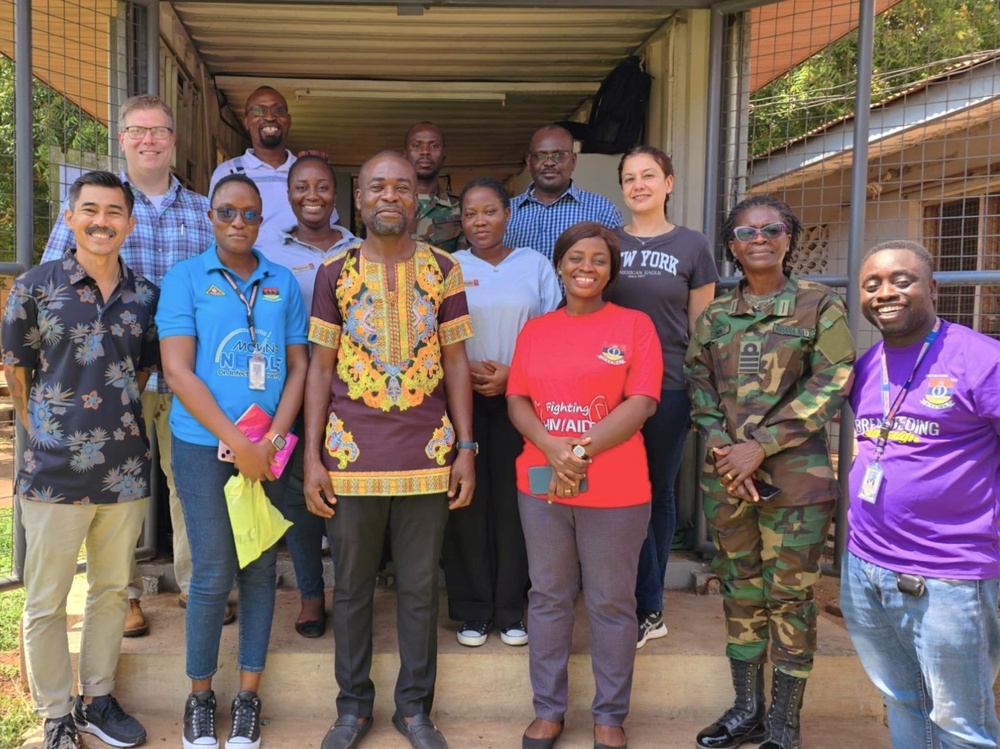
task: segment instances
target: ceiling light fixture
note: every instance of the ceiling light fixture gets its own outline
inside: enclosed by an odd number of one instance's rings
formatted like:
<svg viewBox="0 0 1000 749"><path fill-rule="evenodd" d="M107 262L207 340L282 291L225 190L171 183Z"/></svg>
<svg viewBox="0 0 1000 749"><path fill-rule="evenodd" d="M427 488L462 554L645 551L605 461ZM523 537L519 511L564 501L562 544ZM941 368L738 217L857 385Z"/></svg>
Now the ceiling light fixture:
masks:
<svg viewBox="0 0 1000 749"><path fill-rule="evenodd" d="M321 88L295 89L296 99L309 98L328 98L356 100L402 101L411 100L434 101L493 101L506 104L506 93L485 91L443 91L431 89L389 90L372 90Z"/></svg>

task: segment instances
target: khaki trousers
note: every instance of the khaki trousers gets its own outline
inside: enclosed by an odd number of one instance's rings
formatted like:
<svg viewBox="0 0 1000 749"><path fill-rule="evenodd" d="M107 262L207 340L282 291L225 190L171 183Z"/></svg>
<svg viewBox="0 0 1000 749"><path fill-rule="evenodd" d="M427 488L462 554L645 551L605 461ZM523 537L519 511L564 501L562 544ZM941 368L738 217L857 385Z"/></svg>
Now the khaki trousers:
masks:
<svg viewBox="0 0 1000 749"><path fill-rule="evenodd" d="M184 595L188 594L192 571L191 555L184 517L179 497L177 493L171 463L172 438L169 423L169 418L173 397L171 393L162 394L147 390L142 393L141 401L147 438L152 440L152 434L156 434L160 466L166 478L169 494L169 507L173 537L173 565L175 580L180 590ZM140 598L143 587L137 564L134 564L129 589L129 598Z"/></svg>
<svg viewBox="0 0 1000 749"><path fill-rule="evenodd" d="M67 633L66 604L75 574L80 547L86 542L88 587L83 619L79 661L79 690L82 695L99 696L112 693L128 602L127 589L136 546L149 499L115 504L70 505L21 500L22 520L26 537L24 576L26 599L23 617L23 638L30 687L37 713L44 718L58 718L70 713L72 708L72 672Z"/></svg>

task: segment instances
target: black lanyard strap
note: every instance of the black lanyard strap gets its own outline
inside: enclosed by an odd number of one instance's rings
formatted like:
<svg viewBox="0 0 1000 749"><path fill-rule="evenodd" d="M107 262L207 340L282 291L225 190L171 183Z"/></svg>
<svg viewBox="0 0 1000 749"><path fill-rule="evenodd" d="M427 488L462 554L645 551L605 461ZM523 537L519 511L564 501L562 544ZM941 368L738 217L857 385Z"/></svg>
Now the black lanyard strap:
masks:
<svg viewBox="0 0 1000 749"><path fill-rule="evenodd" d="M246 308L248 329L254 351L257 351L255 324L253 310L257 295L260 279L256 280L252 285L250 299L248 300L238 286L236 282L226 269L221 269L222 273L239 298Z"/></svg>

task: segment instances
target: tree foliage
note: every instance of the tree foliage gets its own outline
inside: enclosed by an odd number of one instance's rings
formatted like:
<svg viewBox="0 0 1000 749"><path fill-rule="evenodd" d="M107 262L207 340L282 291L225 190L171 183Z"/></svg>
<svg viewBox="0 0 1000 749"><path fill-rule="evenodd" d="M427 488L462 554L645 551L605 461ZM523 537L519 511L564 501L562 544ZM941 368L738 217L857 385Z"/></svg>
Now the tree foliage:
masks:
<svg viewBox="0 0 1000 749"><path fill-rule="evenodd" d="M983 51L1000 49L1000 8L996 0L904 0L878 16L874 31L872 103L878 103L920 81L936 75L959 58ZM781 77L751 94L749 140L752 156L763 154L828 122L853 113L858 51L858 34L855 30L811 57Z"/></svg>
<svg viewBox="0 0 1000 749"><path fill-rule="evenodd" d="M50 175L49 146L57 146L63 150L72 149L103 155L108 154L108 132L105 126L88 115L77 106L46 85L35 79L32 86L33 124L33 190L34 256L37 261L43 251L50 228ZM15 245L15 198L14 153L23 145L17 143L15 137L15 85L14 62L0 55L0 260L13 262L16 258Z"/></svg>

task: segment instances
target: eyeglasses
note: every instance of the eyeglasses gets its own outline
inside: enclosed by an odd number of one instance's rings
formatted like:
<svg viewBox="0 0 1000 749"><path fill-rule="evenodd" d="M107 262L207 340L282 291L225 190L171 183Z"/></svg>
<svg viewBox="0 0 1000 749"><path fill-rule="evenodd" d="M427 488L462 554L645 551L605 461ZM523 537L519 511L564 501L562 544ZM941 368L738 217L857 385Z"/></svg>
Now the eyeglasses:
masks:
<svg viewBox="0 0 1000 749"><path fill-rule="evenodd" d="M255 105L248 108L246 113L258 118L269 115L273 118L283 117L288 114L287 106L279 104L269 106L265 105Z"/></svg>
<svg viewBox="0 0 1000 749"><path fill-rule="evenodd" d="M754 241L758 235L762 236L767 240L775 240L788 232L786 224L779 222L775 222L759 228L751 226L738 226L733 228L733 235L739 242L748 243Z"/></svg>
<svg viewBox="0 0 1000 749"><path fill-rule="evenodd" d="M529 156L534 162L541 163L550 160L558 164L563 162L571 155L572 151L554 151L550 152L539 151L535 152L530 152Z"/></svg>
<svg viewBox="0 0 1000 749"><path fill-rule="evenodd" d="M175 131L171 128L166 126L142 127L144 126L129 126L122 129L122 132L131 140L139 141L144 139L147 133L151 133L155 140L166 140Z"/></svg>
<svg viewBox="0 0 1000 749"><path fill-rule="evenodd" d="M244 223L251 226L260 224L262 220L262 216L260 211L249 209L244 210L230 207L221 207L213 209L216 218L223 223L229 224L233 222L238 214L242 216Z"/></svg>

